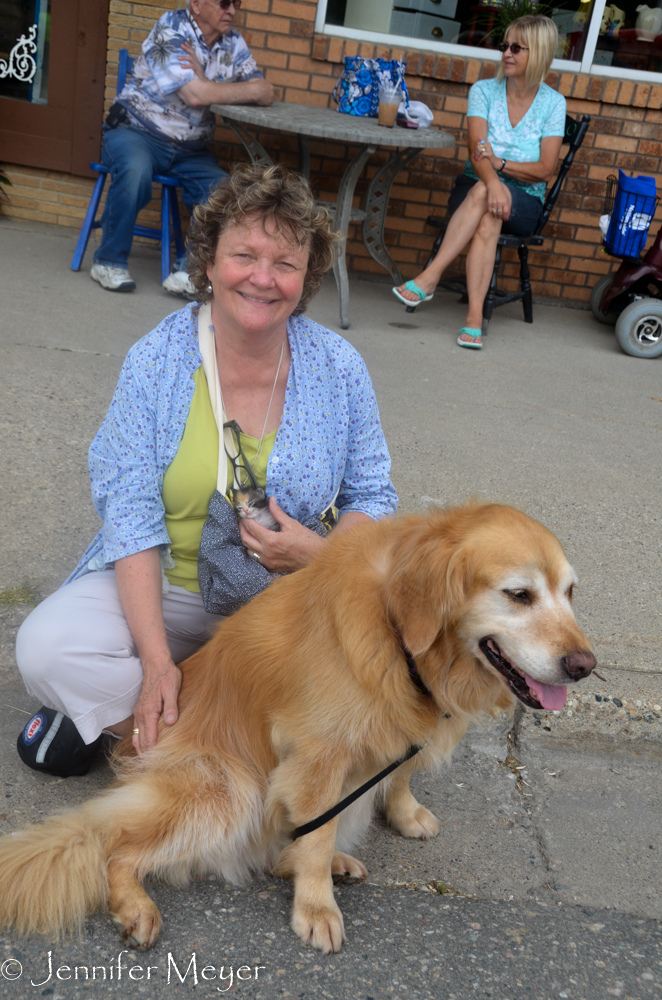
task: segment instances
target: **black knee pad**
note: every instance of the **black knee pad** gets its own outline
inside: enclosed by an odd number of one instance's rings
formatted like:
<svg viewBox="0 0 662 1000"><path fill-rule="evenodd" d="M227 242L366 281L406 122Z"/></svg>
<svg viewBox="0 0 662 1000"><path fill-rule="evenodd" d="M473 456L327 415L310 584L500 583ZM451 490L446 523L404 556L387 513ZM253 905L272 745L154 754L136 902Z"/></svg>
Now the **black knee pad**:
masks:
<svg viewBox="0 0 662 1000"><path fill-rule="evenodd" d="M59 777L77 776L86 774L102 742L102 735L90 745L85 744L73 722L62 713L50 708L42 707L29 721L19 735L17 742L18 753L24 763L33 769Z"/></svg>

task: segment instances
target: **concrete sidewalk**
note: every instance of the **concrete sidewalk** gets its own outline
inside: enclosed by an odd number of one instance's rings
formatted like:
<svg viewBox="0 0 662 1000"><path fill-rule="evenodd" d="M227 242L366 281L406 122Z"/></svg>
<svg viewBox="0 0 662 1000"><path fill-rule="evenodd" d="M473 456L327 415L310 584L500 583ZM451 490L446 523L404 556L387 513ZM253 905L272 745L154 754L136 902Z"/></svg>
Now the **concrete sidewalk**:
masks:
<svg viewBox="0 0 662 1000"><path fill-rule="evenodd" d="M503 1000L532 990L536 996L605 1000L605 993L647 998L660 980L662 699L660 572L660 466L662 366L622 355L611 331L583 311L536 306L533 326L524 325L516 305L497 311L482 353L463 351L454 344L464 311L451 294L438 292L433 302L408 316L383 284L352 282L350 340L365 357L375 385L403 511L421 511L432 501L446 504L472 495L516 504L557 532L581 578L576 603L579 622L594 642L604 682L592 677L560 714L529 712L465 739L447 772L419 778L417 793L442 819L442 836L431 845L405 841L378 824L361 856L370 871L369 886L340 889L350 937L345 952L330 960L300 948L285 926L289 887L269 882L241 890L199 883L190 890L157 889L167 923L152 964L164 967L170 950L180 964L193 949L204 960L231 954L268 965L264 986L249 982L239 988L246 997L441 997L491 996ZM159 255L150 247L137 247L130 264L139 289L131 295L112 295L68 268L77 234L64 229L0 219L0 335L4 474L1 478L0 591L30 581L43 596L58 587L99 526L89 496L86 451L107 407L127 348L179 305L159 287ZM0 829L7 832L64 804L75 804L107 784L110 774L102 762L86 777L63 782L19 768L13 744L33 705L16 674L12 637L28 608L0 607L0 772L6 787ZM119 950L107 917L95 917L84 944L57 956L106 965ZM46 945L0 938L1 947L41 980ZM313 318L339 331L335 287L328 281L308 312ZM6 992L13 998L36 995L28 981L16 979ZM105 989L137 997L139 986L122 981ZM153 995L170 996L165 978Z"/></svg>

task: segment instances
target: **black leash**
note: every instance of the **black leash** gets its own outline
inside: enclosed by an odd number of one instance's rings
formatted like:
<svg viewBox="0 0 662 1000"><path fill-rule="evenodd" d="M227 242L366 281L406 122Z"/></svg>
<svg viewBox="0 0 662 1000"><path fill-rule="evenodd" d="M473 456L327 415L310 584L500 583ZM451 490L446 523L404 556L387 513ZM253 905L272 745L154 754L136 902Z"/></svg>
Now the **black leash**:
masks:
<svg viewBox="0 0 662 1000"><path fill-rule="evenodd" d="M404 756L392 763L353 792L348 795L337 804L314 820L295 829L292 834L292 839L295 840L317 829L331 820L389 774L418 753L424 747L412 745ZM403 652L409 671L410 678L414 684L425 697L432 697L431 693L420 676L415 660L401 639L401 644Z"/></svg>
<svg viewBox="0 0 662 1000"><path fill-rule="evenodd" d="M317 829L331 820L389 774L418 753L424 747L412 745L404 756L389 765L380 772L344 798L332 808L308 823L296 828L292 834L292 841Z"/></svg>

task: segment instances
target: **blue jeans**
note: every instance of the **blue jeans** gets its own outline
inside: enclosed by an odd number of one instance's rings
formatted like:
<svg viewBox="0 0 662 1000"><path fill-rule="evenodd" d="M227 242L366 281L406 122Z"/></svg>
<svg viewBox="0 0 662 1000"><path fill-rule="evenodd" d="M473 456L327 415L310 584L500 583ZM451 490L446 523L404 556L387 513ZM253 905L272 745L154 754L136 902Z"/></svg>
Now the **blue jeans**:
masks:
<svg viewBox="0 0 662 1000"><path fill-rule="evenodd" d="M152 176L157 173L173 175L181 181L183 200L190 213L196 204L207 200L210 193L227 175L209 150L191 151L159 138L145 130L131 126L121 126L114 129L104 129L101 161L111 172L111 182L102 219L102 240L94 256L94 263L126 268L131 249L137 214L152 200ZM182 258L175 263L175 270L184 269L186 259Z"/></svg>

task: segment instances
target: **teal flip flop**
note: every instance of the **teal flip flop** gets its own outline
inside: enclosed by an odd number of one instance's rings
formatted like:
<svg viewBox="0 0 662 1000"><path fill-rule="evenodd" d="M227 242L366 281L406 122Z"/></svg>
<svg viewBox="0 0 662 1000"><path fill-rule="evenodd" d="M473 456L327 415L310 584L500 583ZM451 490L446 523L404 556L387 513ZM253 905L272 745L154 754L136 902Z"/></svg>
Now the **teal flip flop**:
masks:
<svg viewBox="0 0 662 1000"><path fill-rule="evenodd" d="M482 349L482 330L479 329L463 327L459 332L457 343L462 347L479 350ZM463 341L461 338L462 334L467 334L473 338L473 342ZM481 339L480 343L476 342Z"/></svg>
<svg viewBox="0 0 662 1000"><path fill-rule="evenodd" d="M393 287L392 290L393 294L402 302L406 305L415 307L422 302L427 302L433 300L433 294L428 294L423 290L412 280L408 280L404 285L405 289L417 295L419 299L419 303L408 299L399 292L398 287Z"/></svg>

